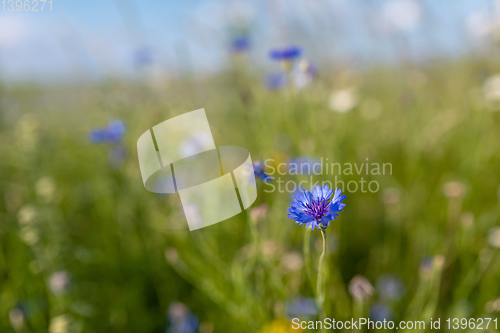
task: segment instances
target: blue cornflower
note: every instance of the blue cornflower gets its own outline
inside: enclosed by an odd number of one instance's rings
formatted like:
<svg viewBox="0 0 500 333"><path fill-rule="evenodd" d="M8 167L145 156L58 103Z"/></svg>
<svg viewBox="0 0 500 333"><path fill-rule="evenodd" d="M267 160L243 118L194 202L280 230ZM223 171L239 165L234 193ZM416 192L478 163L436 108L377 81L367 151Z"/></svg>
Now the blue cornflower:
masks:
<svg viewBox="0 0 500 333"><path fill-rule="evenodd" d="M89 141L96 144L101 143L105 143L109 144L110 149L109 156L109 163L112 168L116 169L120 167L124 162L127 156L127 152L125 147L122 142L122 138L125 134L126 130L125 124L119 119L115 119L110 121L106 127L102 128L98 128L90 131L89 136Z"/></svg>
<svg viewBox="0 0 500 333"><path fill-rule="evenodd" d="M300 48L296 46L290 46L285 48L272 50L269 55L270 55L271 59L275 60L286 61L290 61L300 57L300 56L302 52Z"/></svg>
<svg viewBox="0 0 500 333"><path fill-rule="evenodd" d="M188 307L181 303L175 302L169 306L167 314L168 325L167 326L167 333L194 333L198 332L199 325L199 321L196 315L192 314Z"/></svg>
<svg viewBox="0 0 500 333"><path fill-rule="evenodd" d="M253 167L255 176L264 182L267 181L271 181L274 179L265 172L264 167L264 163L263 161L259 161L255 163L254 162Z"/></svg>
<svg viewBox="0 0 500 333"><path fill-rule="evenodd" d="M389 308L384 305L379 303L376 303L371 306L370 311L370 317L373 321L377 322L387 320L391 320L393 317L393 313L390 308Z"/></svg>
<svg viewBox="0 0 500 333"><path fill-rule="evenodd" d="M134 57L134 63L138 66L146 66L151 64L154 62L153 55L151 48L147 46L142 46L135 50Z"/></svg>
<svg viewBox="0 0 500 333"><path fill-rule="evenodd" d="M404 294L405 294L406 290L405 286L403 282L398 276L391 274L384 274L377 278L376 284L376 288L381 298L385 300L394 301L398 301L403 298Z"/></svg>
<svg viewBox="0 0 500 333"><path fill-rule="evenodd" d="M434 265L434 258L431 256L426 256L421 260L420 269L426 271L430 271L433 269Z"/></svg>
<svg viewBox="0 0 500 333"><path fill-rule="evenodd" d="M231 51L236 54L246 52L250 47L250 43L248 38L244 37L238 37L240 38L236 38L231 41Z"/></svg>
<svg viewBox="0 0 500 333"><path fill-rule="evenodd" d="M289 174L301 175L310 174L314 173L314 166L315 164L319 164L321 162L316 158L310 158L306 156L299 156L301 157L296 157L291 159L289 163L289 171L288 169Z"/></svg>
<svg viewBox="0 0 500 333"><path fill-rule="evenodd" d="M120 142L121 138L125 135L125 131L126 129L125 124L120 120L116 119L111 121L110 121L107 127L91 130L89 134L89 138L92 143L115 143Z"/></svg>
<svg viewBox="0 0 500 333"><path fill-rule="evenodd" d="M286 303L287 313L290 318L301 317L314 317L318 314L318 309L315 301L313 298L309 298L298 296L291 300Z"/></svg>
<svg viewBox="0 0 500 333"><path fill-rule="evenodd" d="M337 213L342 211L346 204L340 203L345 199L346 195L341 195L341 190L337 188L334 194L334 189L330 190L328 184L323 187L317 185L312 192L303 190L302 193L297 194L293 202L290 203L290 208L286 210L289 212L288 218L295 220L297 224L301 225L305 224L305 228L312 227L312 231L316 228L320 228L324 229L328 226L330 221L334 220L340 215Z"/></svg>
<svg viewBox="0 0 500 333"><path fill-rule="evenodd" d="M270 90L277 90L283 88L287 86L289 81L286 73L284 72L277 72L273 73L267 74L264 80L264 85Z"/></svg>

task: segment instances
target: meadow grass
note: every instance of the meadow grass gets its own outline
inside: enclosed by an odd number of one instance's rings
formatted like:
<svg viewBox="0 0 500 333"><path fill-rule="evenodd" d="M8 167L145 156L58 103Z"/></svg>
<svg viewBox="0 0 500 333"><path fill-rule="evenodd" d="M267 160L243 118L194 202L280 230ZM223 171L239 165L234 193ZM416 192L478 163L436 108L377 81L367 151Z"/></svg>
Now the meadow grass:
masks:
<svg viewBox="0 0 500 333"><path fill-rule="evenodd" d="M250 150L253 161L271 159L278 163L296 157L324 158L341 163L392 163L392 174L366 177L379 183L381 189L377 193L345 192L346 209L328 229L327 276L324 315L344 320L364 316L383 306L395 321L461 317L497 317L499 309L491 304L500 296L500 256L487 237L499 218L500 115L484 103L482 88L484 80L498 69L486 61L466 58L452 61L369 68L352 71L340 68L321 71L310 87L297 91L291 87L271 92L261 86L260 75L240 64L214 77L166 79L162 84L110 80L104 83L63 86L3 86L1 90L0 137L0 332L14 332L16 314L22 313L23 323L18 332L46 332L54 318L63 315L72 332L162 332L167 325L166 312L173 301L183 302L200 319L202 332L266 332L287 317L287 303L298 296L315 297L317 264L322 247L320 230L307 231L286 217L291 193L266 193L266 184L258 183L258 197L254 207L267 203L268 212L254 219L250 210L215 225L190 233L177 195L153 195L142 186L135 141L148 128L171 117L204 107L217 145L240 145ZM89 143L88 134L91 129L104 126L113 118L122 119L128 128L122 142L128 153L123 163L109 165L111 145ZM332 112L328 103L332 91L348 87L356 90L357 104L347 113ZM353 299L348 284L355 275L362 275L376 287L374 294L364 299ZM69 282L58 292L49 284L54 271L68 274ZM384 286L384 275L402 282L402 290L393 296ZM358 175L338 175L344 182L360 180ZM288 180L307 180L309 176L283 176ZM331 180L331 176L317 175L314 180Z"/></svg>

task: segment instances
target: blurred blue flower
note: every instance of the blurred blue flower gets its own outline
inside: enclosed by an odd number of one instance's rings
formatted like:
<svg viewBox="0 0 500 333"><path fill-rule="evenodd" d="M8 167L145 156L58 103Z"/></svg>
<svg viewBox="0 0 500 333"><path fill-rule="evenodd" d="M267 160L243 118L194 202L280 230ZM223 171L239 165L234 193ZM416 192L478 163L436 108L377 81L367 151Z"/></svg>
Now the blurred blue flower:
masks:
<svg viewBox="0 0 500 333"><path fill-rule="evenodd" d="M254 172L255 176L264 182L273 180L273 177L270 176L265 172L264 167L264 162L262 161L257 161L257 162L253 164Z"/></svg>
<svg viewBox="0 0 500 333"><path fill-rule="evenodd" d="M393 315L392 311L387 307L382 304L378 303L374 303L370 308L370 317L373 321L378 322L378 321L391 320L393 316Z"/></svg>
<svg viewBox="0 0 500 333"><path fill-rule="evenodd" d="M320 163L319 159L314 158L310 158L305 156L302 156L298 157L292 158L288 164L289 166L289 170L290 174L297 174L301 175L314 173L313 170L313 165L316 163Z"/></svg>
<svg viewBox="0 0 500 333"><path fill-rule="evenodd" d="M103 128L98 128L90 131L89 138L92 143L115 143L120 141L125 134L126 129L125 125L122 121L118 119L114 119L109 122L107 127Z"/></svg>
<svg viewBox="0 0 500 333"><path fill-rule="evenodd" d="M381 298L392 301L397 301L401 299L404 295L406 291L404 284L400 278L394 275L390 274L385 274L377 278L376 284L376 288Z"/></svg>
<svg viewBox="0 0 500 333"><path fill-rule="evenodd" d="M318 69L316 65L308 61L306 61L307 64L306 69L305 71L312 77L316 76L318 73Z"/></svg>
<svg viewBox="0 0 500 333"><path fill-rule="evenodd" d="M423 273L429 274L433 269L434 265L434 258L430 256L429 256L422 258L420 265L420 271Z"/></svg>
<svg viewBox="0 0 500 333"><path fill-rule="evenodd" d="M126 130L125 124L121 120L117 119L112 119L105 128L99 128L91 130L89 134L89 138L90 142L97 144L101 143L105 143L110 144L111 148L108 161L110 166L115 169L120 167L124 162L127 155L127 151L121 140L124 137Z"/></svg>
<svg viewBox="0 0 500 333"><path fill-rule="evenodd" d="M341 195L341 190L337 188L334 194L334 189L330 190L328 184L323 187L318 186L313 189L312 193L304 190L295 197L293 202L290 203L290 208L286 209L289 213L288 218L295 220L297 224L301 225L305 224L305 228L312 227L312 231L316 228L325 228L329 225L330 221L334 220L340 215L337 213L342 211L346 204L340 203L345 199L346 195Z"/></svg>
<svg viewBox="0 0 500 333"><path fill-rule="evenodd" d="M287 313L290 318L313 317L317 315L318 311L315 299L311 298L301 297L303 296L297 296L291 300L286 303Z"/></svg>
<svg viewBox="0 0 500 333"><path fill-rule="evenodd" d="M134 57L134 64L138 66L146 66L151 64L154 62L153 55L151 48L147 46L142 46L135 50Z"/></svg>
<svg viewBox="0 0 500 333"><path fill-rule="evenodd" d="M183 304L178 302L175 302L170 304L167 314L167 318L168 322L166 333L193 333L198 332L199 321L197 317L193 314L191 312L188 307Z"/></svg>
<svg viewBox="0 0 500 333"><path fill-rule="evenodd" d="M246 37L238 37L240 38L236 38L231 41L231 49L232 53L238 54L241 53L248 51L250 47L250 42L248 38Z"/></svg>
<svg viewBox="0 0 500 333"><path fill-rule="evenodd" d="M300 56L302 52L300 48L296 46L290 46L285 48L279 49L271 50L270 55L271 59L276 60L286 61L290 61L294 60Z"/></svg>
<svg viewBox="0 0 500 333"><path fill-rule="evenodd" d="M264 80L264 85L270 90L277 90L286 87L288 84L288 78L286 73L284 72L277 72L273 73L267 74Z"/></svg>

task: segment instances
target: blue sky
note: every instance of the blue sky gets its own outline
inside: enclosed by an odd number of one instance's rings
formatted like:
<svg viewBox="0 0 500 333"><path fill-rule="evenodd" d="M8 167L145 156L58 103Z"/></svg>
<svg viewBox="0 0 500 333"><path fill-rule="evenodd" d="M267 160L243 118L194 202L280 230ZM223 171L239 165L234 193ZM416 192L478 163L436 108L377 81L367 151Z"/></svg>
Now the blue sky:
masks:
<svg viewBox="0 0 500 333"><path fill-rule="evenodd" d="M450 56L461 54L475 45L466 29L467 19L472 13L491 10L491 0L427 0L417 1L421 12L420 18L415 28L402 32L388 32L383 23L384 4L391 0L354 1L350 0L268 0L245 1L217 0L180 1L168 0L90 0L86 1L66 0L53 0L53 11L35 12L0 12L0 79L10 81L29 81L56 82L83 78L98 79L108 76L131 77L134 73L134 54L139 48L146 47L152 51L156 68L170 75L176 75L186 63L198 74L211 73L223 67L228 55L227 45L235 15L251 18L252 57L258 65L269 66L266 56L269 48L291 44L303 46L309 59L321 64L334 61L369 62L376 60L393 61L400 51L395 45L405 45L404 51L417 58L424 58L431 55Z"/></svg>

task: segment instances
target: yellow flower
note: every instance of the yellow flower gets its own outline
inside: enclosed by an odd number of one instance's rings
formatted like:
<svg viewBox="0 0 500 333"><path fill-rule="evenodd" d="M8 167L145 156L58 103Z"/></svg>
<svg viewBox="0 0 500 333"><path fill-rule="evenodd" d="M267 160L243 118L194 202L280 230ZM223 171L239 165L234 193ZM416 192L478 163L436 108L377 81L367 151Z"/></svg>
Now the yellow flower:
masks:
<svg viewBox="0 0 500 333"><path fill-rule="evenodd" d="M292 323L289 321L285 319L275 319L275 320L263 327L263 329L259 332L262 333L292 333L303 332L303 330L299 329L293 329L292 327Z"/></svg>

